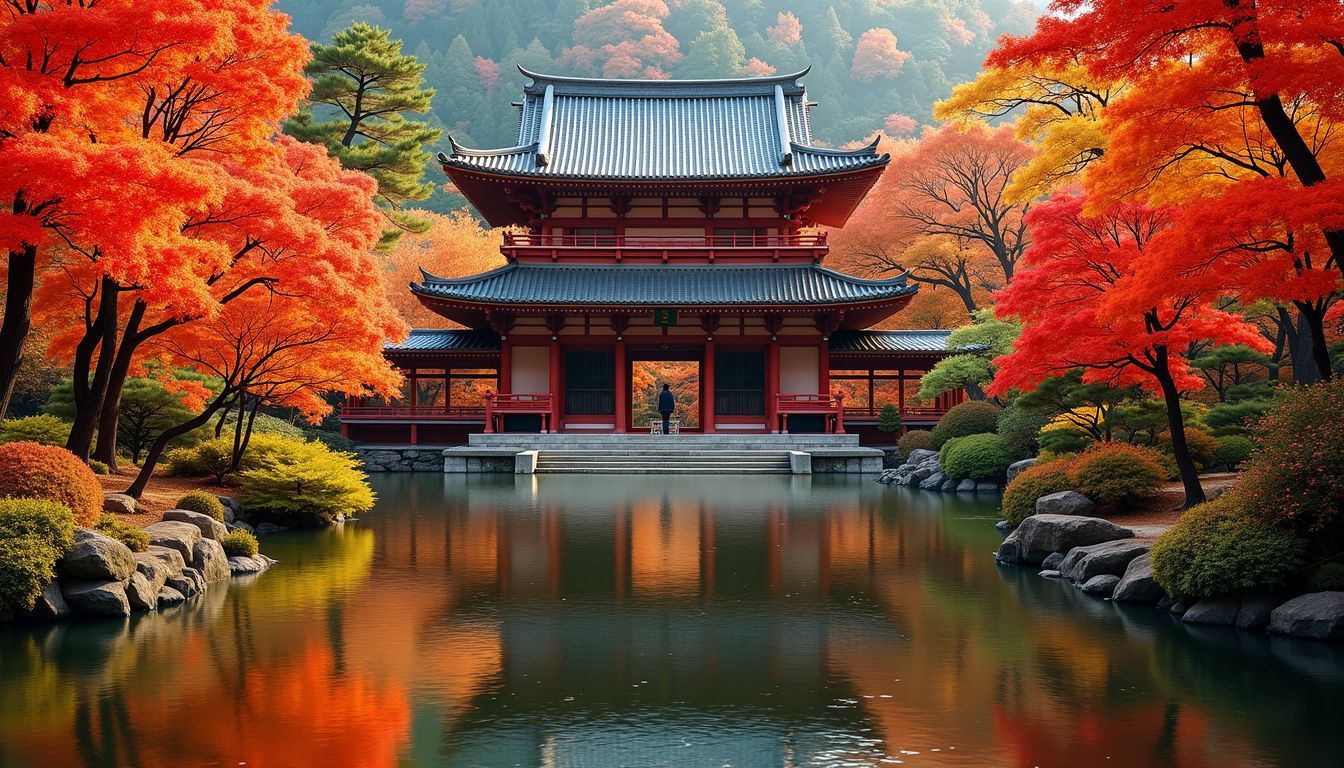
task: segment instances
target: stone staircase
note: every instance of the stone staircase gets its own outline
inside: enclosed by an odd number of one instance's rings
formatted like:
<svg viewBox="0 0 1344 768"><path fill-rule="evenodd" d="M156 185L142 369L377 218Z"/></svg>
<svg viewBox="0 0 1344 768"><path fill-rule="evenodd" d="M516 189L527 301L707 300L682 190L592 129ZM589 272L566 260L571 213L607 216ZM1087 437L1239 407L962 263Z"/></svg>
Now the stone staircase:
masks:
<svg viewBox="0 0 1344 768"><path fill-rule="evenodd" d="M638 451L606 449L568 450L537 450L534 473L541 474L791 474L797 472L792 452L785 450L700 450L667 448L659 449L644 448Z"/></svg>

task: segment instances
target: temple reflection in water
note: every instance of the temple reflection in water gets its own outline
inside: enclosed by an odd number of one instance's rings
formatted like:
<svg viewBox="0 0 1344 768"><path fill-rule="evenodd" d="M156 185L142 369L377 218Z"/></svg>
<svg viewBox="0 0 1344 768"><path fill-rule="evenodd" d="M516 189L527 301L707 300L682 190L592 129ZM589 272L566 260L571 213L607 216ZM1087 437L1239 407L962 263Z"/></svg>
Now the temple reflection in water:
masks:
<svg viewBox="0 0 1344 768"><path fill-rule="evenodd" d="M847 478L801 477L386 476L380 479L377 513L345 530L272 537L268 545L282 566L187 610L117 622L32 629L0 637L6 696L0 702L0 765L177 766L185 749L206 764L264 766L886 765L1081 765L1100 753L1124 765L1274 765L1261 745L1292 741L1300 764L1329 751L1329 728L1303 740L1300 725L1337 707L1343 664L1336 651L1281 650L1269 638L1231 633L1197 642L1158 611L1133 611L1091 600L1027 571L994 566L993 506L981 500L909 493ZM1249 722L1225 702L1274 701L1273 712Z"/></svg>

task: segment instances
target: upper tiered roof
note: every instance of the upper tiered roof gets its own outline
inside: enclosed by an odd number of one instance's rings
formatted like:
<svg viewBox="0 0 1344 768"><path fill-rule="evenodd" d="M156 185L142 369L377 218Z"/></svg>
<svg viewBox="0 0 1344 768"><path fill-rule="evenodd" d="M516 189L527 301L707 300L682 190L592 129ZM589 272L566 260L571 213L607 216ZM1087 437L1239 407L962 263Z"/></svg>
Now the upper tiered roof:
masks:
<svg viewBox="0 0 1344 768"><path fill-rule="evenodd" d="M876 143L853 151L812 147L806 92L799 80L807 71L782 76L715 80L606 80L545 75L522 70L533 82L524 89L517 147L480 151L452 143L453 153L443 159L446 166L497 174L577 179L713 180L817 176L853 171L885 164L887 156L877 154Z"/></svg>

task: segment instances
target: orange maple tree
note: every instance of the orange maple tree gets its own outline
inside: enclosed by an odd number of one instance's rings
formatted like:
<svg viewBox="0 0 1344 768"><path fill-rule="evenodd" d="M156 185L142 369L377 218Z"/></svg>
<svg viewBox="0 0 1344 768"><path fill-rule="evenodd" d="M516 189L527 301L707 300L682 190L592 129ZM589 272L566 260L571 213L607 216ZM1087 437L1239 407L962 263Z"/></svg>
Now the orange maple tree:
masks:
<svg viewBox="0 0 1344 768"><path fill-rule="evenodd" d="M389 300L407 323L416 327L442 327L454 324L424 307L408 290L409 284L422 280L421 270L444 278L466 277L503 266L505 262L501 252L502 230L484 228L478 220L464 209L447 215L418 211L414 213L430 222L429 228L421 234L410 233L401 238L394 249L386 255Z"/></svg>

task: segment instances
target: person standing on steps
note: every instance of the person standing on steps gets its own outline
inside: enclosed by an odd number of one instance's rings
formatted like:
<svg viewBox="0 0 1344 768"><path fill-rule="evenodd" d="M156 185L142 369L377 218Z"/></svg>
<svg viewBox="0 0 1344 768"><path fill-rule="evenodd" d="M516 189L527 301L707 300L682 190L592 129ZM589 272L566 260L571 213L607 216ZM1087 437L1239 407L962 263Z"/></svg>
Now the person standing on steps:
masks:
<svg viewBox="0 0 1344 768"><path fill-rule="evenodd" d="M658 397L658 410L662 416L662 433L666 436L670 431L670 418L675 409L675 400L674 396L670 391L670 385L665 383Z"/></svg>

